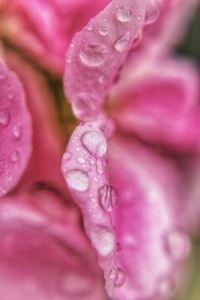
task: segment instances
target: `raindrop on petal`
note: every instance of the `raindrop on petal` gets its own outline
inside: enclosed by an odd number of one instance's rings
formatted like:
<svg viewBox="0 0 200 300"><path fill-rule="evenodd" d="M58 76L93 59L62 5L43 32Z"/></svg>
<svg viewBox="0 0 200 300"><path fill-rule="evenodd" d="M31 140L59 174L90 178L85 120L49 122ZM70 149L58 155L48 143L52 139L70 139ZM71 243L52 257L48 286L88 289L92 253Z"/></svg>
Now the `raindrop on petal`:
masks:
<svg viewBox="0 0 200 300"><path fill-rule="evenodd" d="M99 29L99 34L102 36L107 36L108 34L108 29L106 25L102 25Z"/></svg>
<svg viewBox="0 0 200 300"><path fill-rule="evenodd" d="M94 131L90 131L83 134L82 138L82 142L85 148L94 156L98 157L102 157L106 154L107 148L107 143L105 137L101 133Z"/></svg>
<svg viewBox="0 0 200 300"><path fill-rule="evenodd" d="M125 7L122 7L118 8L116 15L118 21L122 22L120 23L125 23L130 22L132 17L132 13L130 9Z"/></svg>
<svg viewBox="0 0 200 300"><path fill-rule="evenodd" d="M127 50L128 47L130 42L130 36L131 36L130 32L126 32L124 35L117 39L117 41L116 41L114 46L115 50L119 51L117 52L122 52L126 50Z"/></svg>
<svg viewBox="0 0 200 300"><path fill-rule="evenodd" d="M77 170L72 170L70 171L65 175L67 183L69 186L71 188L75 190L80 192L84 192L88 190L89 186L89 180L88 175L84 172L80 170L76 169Z"/></svg>
<svg viewBox="0 0 200 300"><path fill-rule="evenodd" d="M118 267L117 272L115 280L115 287L119 287L122 286L125 281L125 275L124 271L120 268L119 269Z"/></svg>
<svg viewBox="0 0 200 300"><path fill-rule="evenodd" d="M150 3L146 13L145 20L145 24L148 25L156 21L159 16L160 10L158 2L154 1L151 3Z"/></svg>
<svg viewBox="0 0 200 300"><path fill-rule="evenodd" d="M98 67L102 65L105 62L106 58L107 50L106 46L102 45L84 45L80 52L80 59L84 65L88 66L89 67Z"/></svg>
<svg viewBox="0 0 200 300"><path fill-rule="evenodd" d="M21 124L16 124L13 128L13 134L15 138L19 139L21 137L22 131Z"/></svg>
<svg viewBox="0 0 200 300"><path fill-rule="evenodd" d="M116 190L111 186L107 184L103 186L99 189L99 199L101 207L106 211L110 212L117 206L118 200L118 195Z"/></svg>
<svg viewBox="0 0 200 300"><path fill-rule="evenodd" d="M93 234L93 238L92 238L94 246L99 253L99 254L103 256L107 256L111 254L114 251L115 247L115 237L113 233L108 229L105 227L99 227Z"/></svg>
<svg viewBox="0 0 200 300"><path fill-rule="evenodd" d="M7 126L9 124L10 118L9 110L6 108L2 109L0 111L0 124L4 126Z"/></svg>

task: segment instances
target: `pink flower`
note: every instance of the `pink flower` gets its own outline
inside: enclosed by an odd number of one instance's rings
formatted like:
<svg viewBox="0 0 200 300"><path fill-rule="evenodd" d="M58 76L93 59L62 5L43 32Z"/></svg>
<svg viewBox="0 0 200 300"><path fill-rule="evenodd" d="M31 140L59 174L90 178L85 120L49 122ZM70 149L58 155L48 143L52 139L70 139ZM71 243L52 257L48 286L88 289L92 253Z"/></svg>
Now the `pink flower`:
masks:
<svg viewBox="0 0 200 300"><path fill-rule="evenodd" d="M30 3L24 0L4 0L0 5L0 88L0 226L2 242L0 246L0 294L3 300L43 300L86 299L147 300L170 299L174 288L182 278L181 267L191 249L189 234L199 229L198 172L194 165L199 161L199 73L193 62L171 55L172 48L182 36L188 20L197 4L197 0L151 0L75 1L34 0ZM79 123L75 122L63 100L61 83L55 88L55 78L61 78L64 72L64 92ZM64 150L67 137L67 146Z"/></svg>

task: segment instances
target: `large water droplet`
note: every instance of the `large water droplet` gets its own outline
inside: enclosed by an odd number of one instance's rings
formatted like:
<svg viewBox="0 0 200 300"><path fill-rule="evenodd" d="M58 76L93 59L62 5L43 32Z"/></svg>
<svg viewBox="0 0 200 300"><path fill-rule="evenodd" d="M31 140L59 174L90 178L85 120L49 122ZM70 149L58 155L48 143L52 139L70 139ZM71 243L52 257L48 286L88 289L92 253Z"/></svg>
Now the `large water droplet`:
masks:
<svg viewBox="0 0 200 300"><path fill-rule="evenodd" d="M123 7L119 7L121 8L118 8L116 15L118 21L122 22L120 23L125 23L130 22L130 21L132 17L132 12L129 8Z"/></svg>
<svg viewBox="0 0 200 300"><path fill-rule="evenodd" d="M13 134L15 138L19 139L21 136L22 132L22 128L21 124L17 123L19 124L16 124L13 128Z"/></svg>
<svg viewBox="0 0 200 300"><path fill-rule="evenodd" d="M124 35L117 39L117 40L114 45L115 50L119 51L117 52L122 52L126 50L127 50L128 47L130 42L130 36L131 36L130 32L126 32Z"/></svg>
<svg viewBox="0 0 200 300"><path fill-rule="evenodd" d="M82 142L85 148L94 156L98 157L102 157L105 155L107 148L107 143L105 137L99 132L94 131L90 131L83 134L82 138Z"/></svg>
<svg viewBox="0 0 200 300"><path fill-rule="evenodd" d="M2 109L0 111L0 124L4 126L7 126L9 124L10 118L9 110L6 108Z"/></svg>
<svg viewBox="0 0 200 300"><path fill-rule="evenodd" d="M159 5L157 1L154 1L150 3L147 9L146 15L145 18L145 24L147 25L152 23L156 21L159 16L160 10Z"/></svg>
<svg viewBox="0 0 200 300"><path fill-rule="evenodd" d="M181 260L186 258L189 253L191 248L191 245L189 239L185 233L180 230L173 230L167 234L167 248L172 257L176 260Z"/></svg>
<svg viewBox="0 0 200 300"><path fill-rule="evenodd" d="M72 105L73 105L73 110L76 117L82 120L87 121L91 120L91 119L95 117L97 112L96 109L96 105L95 107L96 100L89 95L85 93L79 93L76 97L76 98Z"/></svg>
<svg viewBox="0 0 200 300"><path fill-rule="evenodd" d="M69 171L65 176L66 176L67 185L68 183L69 187L75 190L80 192L84 192L88 190L89 186L89 180L88 175L84 172L80 170L76 169L77 170L73 170Z"/></svg>
<svg viewBox="0 0 200 300"><path fill-rule="evenodd" d="M99 199L101 207L106 211L110 212L111 211L117 206L118 200L118 195L116 190L111 186L107 184L103 186L99 189Z"/></svg>
<svg viewBox="0 0 200 300"><path fill-rule="evenodd" d="M88 66L89 67L98 67L104 63L106 59L107 50L106 46L102 45L84 45L80 52L80 59L84 65Z"/></svg>
<svg viewBox="0 0 200 300"><path fill-rule="evenodd" d="M101 227L97 229L96 230L92 235L92 239L94 246L99 253L99 254L103 256L107 256L111 254L114 251L115 247L115 238L114 234L107 228L105 227Z"/></svg>

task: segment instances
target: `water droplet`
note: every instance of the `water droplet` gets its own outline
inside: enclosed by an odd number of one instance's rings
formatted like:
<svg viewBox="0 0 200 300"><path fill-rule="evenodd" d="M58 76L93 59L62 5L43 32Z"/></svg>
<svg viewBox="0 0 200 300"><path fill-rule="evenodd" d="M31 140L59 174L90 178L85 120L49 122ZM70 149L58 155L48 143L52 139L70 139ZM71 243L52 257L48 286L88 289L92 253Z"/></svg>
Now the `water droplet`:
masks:
<svg viewBox="0 0 200 300"><path fill-rule="evenodd" d="M98 80L98 81L100 84L104 84L106 81L106 77L107 76L103 75L99 77Z"/></svg>
<svg viewBox="0 0 200 300"><path fill-rule="evenodd" d="M111 186L107 184L103 186L99 189L99 199L101 207L106 211L110 212L111 211L117 206L118 200L118 195L116 190Z"/></svg>
<svg viewBox="0 0 200 300"><path fill-rule="evenodd" d="M63 160L68 161L71 159L72 155L70 152L66 151L63 156Z"/></svg>
<svg viewBox="0 0 200 300"><path fill-rule="evenodd" d="M124 271L120 268L118 268L115 280L115 287L119 287L122 286L125 281L125 275Z"/></svg>
<svg viewBox="0 0 200 300"><path fill-rule="evenodd" d="M156 21L159 16L160 10L158 2L154 1L150 3L147 9L146 15L145 18L145 24L147 25L152 23Z"/></svg>
<svg viewBox="0 0 200 300"><path fill-rule="evenodd" d="M99 34L102 36L107 36L108 34L108 29L106 25L102 25L99 30Z"/></svg>
<svg viewBox="0 0 200 300"><path fill-rule="evenodd" d="M130 32L126 32L124 35L117 39L117 41L116 41L114 46L115 50L119 51L117 52L122 52L126 50L127 50L128 47L130 42L130 36L131 36Z"/></svg>
<svg viewBox="0 0 200 300"><path fill-rule="evenodd" d="M80 170L76 169L77 170L72 170L70 171L65 175L66 177L67 184L73 189L80 192L84 192L88 190L89 186L89 180L88 175L84 172Z"/></svg>
<svg viewBox="0 0 200 300"><path fill-rule="evenodd" d="M82 120L87 121L91 119L95 116L96 116L96 105L95 107L96 100L89 95L84 93L79 93L76 97L75 101L73 103L73 110L76 117Z"/></svg>
<svg viewBox="0 0 200 300"><path fill-rule="evenodd" d="M19 162L20 158L20 153L18 151L14 151L11 155L11 158L10 158L12 162Z"/></svg>
<svg viewBox="0 0 200 300"><path fill-rule="evenodd" d="M80 59L84 65L88 66L89 67L98 67L104 63L106 59L107 50L106 46L102 45L85 45L81 50L80 55Z"/></svg>
<svg viewBox="0 0 200 300"><path fill-rule="evenodd" d="M74 48L75 44L73 41L70 43L70 48Z"/></svg>
<svg viewBox="0 0 200 300"><path fill-rule="evenodd" d="M85 148L94 156L98 157L102 157L106 154L107 148L107 143L105 137L99 132L94 131L90 131L83 134L82 138L82 142Z"/></svg>
<svg viewBox="0 0 200 300"><path fill-rule="evenodd" d="M93 29L93 25L92 24L88 24L86 28L87 28L88 31L92 31Z"/></svg>
<svg viewBox="0 0 200 300"><path fill-rule="evenodd" d="M186 258L190 252L191 246L189 239L185 233L180 230L173 230L167 234L167 248L172 257L176 260L181 260Z"/></svg>
<svg viewBox="0 0 200 300"><path fill-rule="evenodd" d="M66 61L69 65L72 61L72 59L70 55L68 55L66 59Z"/></svg>
<svg viewBox="0 0 200 300"><path fill-rule="evenodd" d="M7 126L9 124L10 118L9 110L6 108L2 109L0 111L0 124L4 126Z"/></svg>
<svg viewBox="0 0 200 300"><path fill-rule="evenodd" d="M82 157L78 157L77 160L80 164L84 164L85 163L85 159Z"/></svg>
<svg viewBox="0 0 200 300"><path fill-rule="evenodd" d="M119 8L118 9L116 15L118 21L122 22L120 23L125 23L130 22L131 18L132 18L132 14L131 10L125 7L121 7Z"/></svg>
<svg viewBox="0 0 200 300"><path fill-rule="evenodd" d="M22 129L21 124L16 124L13 128L13 134L15 138L19 139L20 138L22 133Z"/></svg>
<svg viewBox="0 0 200 300"><path fill-rule="evenodd" d="M92 238L94 245L94 246L99 253L99 254L103 256L107 256L111 254L114 251L115 247L115 237L111 231L108 228L104 227L98 227L92 234Z"/></svg>

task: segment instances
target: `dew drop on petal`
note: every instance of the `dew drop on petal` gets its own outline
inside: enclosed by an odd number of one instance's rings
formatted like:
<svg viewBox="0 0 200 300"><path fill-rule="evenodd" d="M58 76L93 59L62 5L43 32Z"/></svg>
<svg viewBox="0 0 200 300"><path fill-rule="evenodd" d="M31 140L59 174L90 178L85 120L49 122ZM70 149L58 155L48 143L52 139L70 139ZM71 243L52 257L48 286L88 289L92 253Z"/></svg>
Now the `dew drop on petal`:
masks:
<svg viewBox="0 0 200 300"><path fill-rule="evenodd" d="M65 152L63 156L63 160L68 161L70 160L72 156L70 152Z"/></svg>
<svg viewBox="0 0 200 300"><path fill-rule="evenodd" d="M132 17L132 13L130 9L125 7L121 7L117 9L117 13L116 14L117 20L121 22L121 23L125 23L130 22L130 21Z"/></svg>
<svg viewBox="0 0 200 300"><path fill-rule="evenodd" d="M145 24L148 25L156 21L159 16L160 10L159 5L156 1L152 1L154 2L150 3L148 8L147 9L146 15L145 18Z"/></svg>
<svg viewBox="0 0 200 300"><path fill-rule="evenodd" d="M111 186L107 184L103 186L99 189L99 199L101 207L106 211L110 212L117 206L118 200L118 195L116 190Z"/></svg>
<svg viewBox="0 0 200 300"><path fill-rule="evenodd" d="M173 230L167 234L167 248L171 256L176 260L181 260L186 258L190 252L191 246L189 239L185 233L180 230Z"/></svg>
<svg viewBox="0 0 200 300"><path fill-rule="evenodd" d="M85 93L78 93L80 94L76 95L76 99L74 101L72 105L73 107L73 111L76 117L83 120L89 120L93 118L96 114L95 99L91 97L92 96Z"/></svg>
<svg viewBox="0 0 200 300"><path fill-rule="evenodd" d="M11 158L10 158L12 162L19 162L20 158L20 153L18 151L14 151L11 155Z"/></svg>
<svg viewBox="0 0 200 300"><path fill-rule="evenodd" d="M94 156L98 157L102 157L106 154L107 148L107 143L105 137L101 133L94 131L90 131L83 134L82 139L83 146Z"/></svg>
<svg viewBox="0 0 200 300"><path fill-rule="evenodd" d="M78 157L77 160L80 164L84 164L85 163L85 159L82 157Z"/></svg>
<svg viewBox="0 0 200 300"><path fill-rule="evenodd" d="M87 28L88 31L92 31L93 29L93 25L92 24L88 24L86 28Z"/></svg>
<svg viewBox="0 0 200 300"><path fill-rule="evenodd" d="M19 139L21 137L22 131L21 124L16 124L13 128L13 134L15 138Z"/></svg>
<svg viewBox="0 0 200 300"><path fill-rule="evenodd" d="M115 50L119 51L117 52L122 52L126 50L127 50L128 47L130 42L130 36L131 36L130 32L126 32L124 35L117 39L117 40L114 45Z"/></svg>
<svg viewBox="0 0 200 300"><path fill-rule="evenodd" d="M89 186L89 180L88 175L84 172L80 170L76 169L77 170L72 170L70 171L65 175L68 186L73 189L80 192L84 192L88 190Z"/></svg>
<svg viewBox="0 0 200 300"><path fill-rule="evenodd" d="M108 34L108 29L106 25L102 25L99 29L99 34L102 36L107 36Z"/></svg>
<svg viewBox="0 0 200 300"><path fill-rule="evenodd" d="M113 233L108 229L105 227L104 227L97 229L93 234L93 242L94 246L99 253L99 254L103 256L107 256L111 254L114 251L115 247L115 237Z"/></svg>
<svg viewBox="0 0 200 300"><path fill-rule="evenodd" d="M102 65L105 62L106 58L107 50L106 46L102 45L84 45L80 52L80 59L83 64L89 67L98 67Z"/></svg>
<svg viewBox="0 0 200 300"><path fill-rule="evenodd" d="M124 271L120 268L119 269L118 267L117 272L115 280L115 287L119 287L122 286L125 281L125 275Z"/></svg>
<svg viewBox="0 0 200 300"><path fill-rule="evenodd" d="M9 124L10 118L9 110L6 108L2 109L0 111L0 124L4 126L7 126Z"/></svg>

